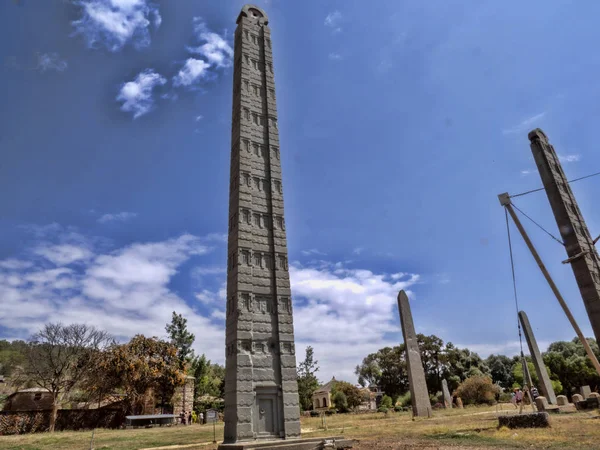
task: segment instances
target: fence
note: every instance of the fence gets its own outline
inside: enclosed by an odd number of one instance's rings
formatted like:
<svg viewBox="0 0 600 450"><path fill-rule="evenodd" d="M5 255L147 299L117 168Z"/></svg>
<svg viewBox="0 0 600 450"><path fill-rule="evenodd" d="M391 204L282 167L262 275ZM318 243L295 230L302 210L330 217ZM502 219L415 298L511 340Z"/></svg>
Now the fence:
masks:
<svg viewBox="0 0 600 450"><path fill-rule="evenodd" d="M99 409L72 409L68 410L59 410L55 427L56 431L89 429L98 428L119 428L124 424L125 418L125 414L122 410ZM47 431L49 426L51 410L42 410L40 411L0 411L0 435L22 434Z"/></svg>

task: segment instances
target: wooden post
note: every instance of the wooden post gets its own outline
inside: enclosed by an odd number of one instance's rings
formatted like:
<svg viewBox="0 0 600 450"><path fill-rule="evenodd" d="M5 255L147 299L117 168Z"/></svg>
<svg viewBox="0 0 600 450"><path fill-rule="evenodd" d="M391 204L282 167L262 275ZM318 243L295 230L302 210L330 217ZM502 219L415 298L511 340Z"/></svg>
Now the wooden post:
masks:
<svg viewBox="0 0 600 450"><path fill-rule="evenodd" d="M498 196L501 204L508 212L515 224L545 278L572 326L585 349L587 354L598 374L600 375L600 365L588 342L579 327L565 301L546 268L532 242L528 236L513 208L508 193L503 193Z"/></svg>

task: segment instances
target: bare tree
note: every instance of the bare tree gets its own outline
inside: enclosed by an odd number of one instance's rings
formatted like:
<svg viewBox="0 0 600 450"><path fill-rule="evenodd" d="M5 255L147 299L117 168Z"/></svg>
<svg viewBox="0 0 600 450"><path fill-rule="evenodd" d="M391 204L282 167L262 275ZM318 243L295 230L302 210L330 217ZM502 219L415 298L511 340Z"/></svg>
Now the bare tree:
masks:
<svg viewBox="0 0 600 450"><path fill-rule="evenodd" d="M50 421L49 432L54 431L59 406L77 384L81 382L94 367L96 355L114 342L113 338L107 333L90 326L82 324L63 325L59 323L45 325L40 331L31 337L27 350L27 360L26 376L36 384L52 393L53 397L53 406Z"/></svg>

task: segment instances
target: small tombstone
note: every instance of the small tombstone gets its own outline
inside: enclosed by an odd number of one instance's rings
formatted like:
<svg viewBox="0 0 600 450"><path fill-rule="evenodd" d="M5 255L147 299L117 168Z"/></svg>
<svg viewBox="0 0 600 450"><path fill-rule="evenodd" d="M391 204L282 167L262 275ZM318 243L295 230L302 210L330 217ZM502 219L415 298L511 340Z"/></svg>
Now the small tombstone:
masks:
<svg viewBox="0 0 600 450"><path fill-rule="evenodd" d="M539 396L535 399L535 403L537 408L539 412L543 412L547 410L549 405L547 399L543 396Z"/></svg>
<svg viewBox="0 0 600 450"><path fill-rule="evenodd" d="M600 398L600 394L596 392L591 392L588 398Z"/></svg>
<svg viewBox="0 0 600 450"><path fill-rule="evenodd" d="M557 405L560 406L564 406L568 405L568 398L564 395L558 395L557 398Z"/></svg>
<svg viewBox="0 0 600 450"><path fill-rule="evenodd" d="M461 398L459 397L457 397L456 400L457 407L460 409L463 409L463 403Z"/></svg>
<svg viewBox="0 0 600 450"><path fill-rule="evenodd" d="M443 397L444 407L447 408L452 408L452 398L449 391L448 386L446 379L442 379L442 387Z"/></svg>
<svg viewBox="0 0 600 450"><path fill-rule="evenodd" d="M584 400L591 396L591 390L589 385L585 385L587 386L582 386L580 389L581 394Z"/></svg>
<svg viewBox="0 0 600 450"><path fill-rule="evenodd" d="M584 399L582 395L578 394L574 394L572 397L572 401L575 405L579 402L583 401Z"/></svg>

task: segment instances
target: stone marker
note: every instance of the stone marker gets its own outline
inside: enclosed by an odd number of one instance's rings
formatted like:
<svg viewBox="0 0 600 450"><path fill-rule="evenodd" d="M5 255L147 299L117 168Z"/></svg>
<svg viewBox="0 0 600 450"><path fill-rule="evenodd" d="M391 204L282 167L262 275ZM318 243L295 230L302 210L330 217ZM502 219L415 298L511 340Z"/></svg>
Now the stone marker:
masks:
<svg viewBox="0 0 600 450"><path fill-rule="evenodd" d="M559 395L556 397L557 401L557 405L560 406L565 406L569 404L568 399L565 395Z"/></svg>
<svg viewBox="0 0 600 450"><path fill-rule="evenodd" d="M461 398L459 397L457 397L456 400L457 407L460 409L463 409L463 403Z"/></svg>
<svg viewBox="0 0 600 450"><path fill-rule="evenodd" d="M444 378L442 381L442 389L444 400L444 404L445 408L452 408L452 398L449 391L446 378L445 380Z"/></svg>
<svg viewBox="0 0 600 450"><path fill-rule="evenodd" d="M420 352L408 298L403 289L398 293L398 305L402 330L405 346L407 367L413 415L423 417L430 417L432 409L429 398Z"/></svg>
<svg viewBox="0 0 600 450"><path fill-rule="evenodd" d="M572 402L575 404L584 400L583 396L582 396L579 394L573 394L572 397Z"/></svg>
<svg viewBox="0 0 600 450"><path fill-rule="evenodd" d="M532 413L511 415L502 415L498 417L499 421L499 427L505 426L512 429L515 428L537 428L550 427L550 418L548 412L536 412Z"/></svg>
<svg viewBox="0 0 600 450"><path fill-rule="evenodd" d="M589 397L591 393L591 389L589 385L585 385L587 386L583 386L580 388L580 392L583 398L583 399L587 399Z"/></svg>
<svg viewBox="0 0 600 450"><path fill-rule="evenodd" d="M600 394L596 392L591 392L588 398L600 398Z"/></svg>
<svg viewBox="0 0 600 450"><path fill-rule="evenodd" d="M546 397L548 403L553 405L557 404L555 392L554 391L540 352L528 318L524 311L520 311L518 315L522 326L533 362L536 372L538 376L539 384L538 388L541 392L542 396Z"/></svg>
<svg viewBox="0 0 600 450"><path fill-rule="evenodd" d="M538 396L535 400L536 407L539 412L543 412L547 410L549 406L547 399L543 396Z"/></svg>
<svg viewBox="0 0 600 450"><path fill-rule="evenodd" d="M219 448L234 450L259 447L267 440L270 450L285 445L286 449L320 448L323 438L300 440L300 411L298 393L293 320L283 196L271 36L268 17L262 9L253 5L244 5L238 17L234 40L233 101L229 194L226 323L226 373L224 403L224 441ZM353 443L333 437L334 448L349 448Z"/></svg>

